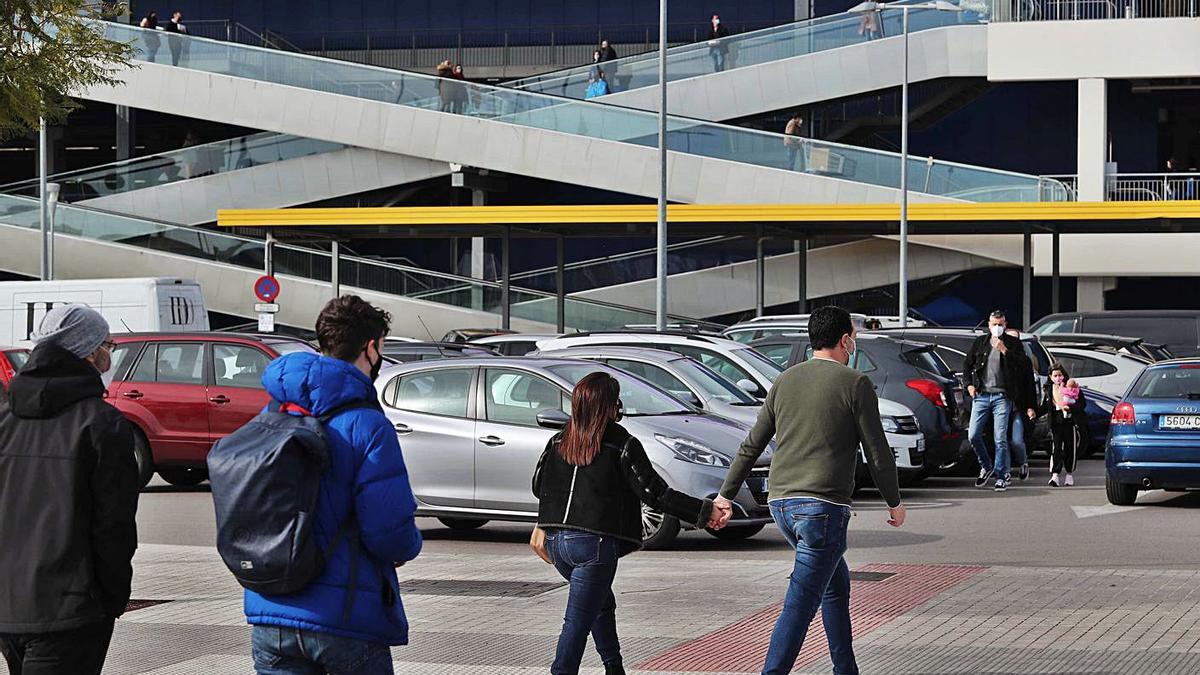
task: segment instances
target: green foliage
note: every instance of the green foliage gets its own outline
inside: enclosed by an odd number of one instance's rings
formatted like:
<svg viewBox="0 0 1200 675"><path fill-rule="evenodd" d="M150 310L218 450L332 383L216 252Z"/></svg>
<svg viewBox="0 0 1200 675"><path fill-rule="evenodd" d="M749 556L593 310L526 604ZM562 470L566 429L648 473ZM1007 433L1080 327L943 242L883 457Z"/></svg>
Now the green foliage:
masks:
<svg viewBox="0 0 1200 675"><path fill-rule="evenodd" d="M0 0L0 17L8 17L0 29L0 140L23 134L37 128L39 118L44 117L48 123L62 123L77 104L68 97L70 93L87 87L117 83L116 75L130 64L132 50L129 45L104 38L102 27L93 20L114 16L124 10L124 6L93 0Z"/></svg>

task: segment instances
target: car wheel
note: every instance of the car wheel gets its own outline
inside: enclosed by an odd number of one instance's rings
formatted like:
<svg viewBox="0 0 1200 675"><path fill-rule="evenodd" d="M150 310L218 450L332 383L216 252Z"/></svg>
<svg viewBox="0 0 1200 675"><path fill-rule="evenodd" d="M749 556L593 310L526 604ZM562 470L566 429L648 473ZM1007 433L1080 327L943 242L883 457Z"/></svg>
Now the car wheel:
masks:
<svg viewBox="0 0 1200 675"><path fill-rule="evenodd" d="M764 529L765 524L756 524L758 525L740 526L730 526L719 530L705 529L709 534L718 539L727 541L748 539L756 535Z"/></svg>
<svg viewBox="0 0 1200 675"><path fill-rule="evenodd" d="M482 519L454 518L450 517L439 517L438 520L444 525L452 530L465 531L478 529L487 524L488 520Z"/></svg>
<svg viewBox="0 0 1200 675"><path fill-rule="evenodd" d="M1133 484L1121 483L1116 480L1111 473L1106 473L1106 492L1108 500L1111 504L1121 506L1129 506L1134 504L1139 490L1137 486Z"/></svg>
<svg viewBox="0 0 1200 675"><path fill-rule="evenodd" d="M647 550L659 550L667 547L675 540L679 533L681 525L678 519L673 516L655 510L643 504L641 510L643 548Z"/></svg>
<svg viewBox="0 0 1200 675"><path fill-rule="evenodd" d="M194 486L204 481L207 477L206 471L200 468L188 467L162 467L157 470L160 477L168 483L175 486Z"/></svg>
<svg viewBox="0 0 1200 675"><path fill-rule="evenodd" d="M144 435L140 430L135 430L134 435L134 444L133 448L134 456L137 467L138 485L139 489L144 488L149 482L154 472L154 462L150 444Z"/></svg>

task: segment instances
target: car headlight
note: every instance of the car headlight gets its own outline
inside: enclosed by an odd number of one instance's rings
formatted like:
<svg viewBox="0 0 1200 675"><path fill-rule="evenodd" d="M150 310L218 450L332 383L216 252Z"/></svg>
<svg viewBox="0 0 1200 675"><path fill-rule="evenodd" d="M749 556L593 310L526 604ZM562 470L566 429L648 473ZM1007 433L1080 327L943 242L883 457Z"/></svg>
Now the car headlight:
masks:
<svg viewBox="0 0 1200 675"><path fill-rule="evenodd" d="M894 417L886 416L881 416L881 420L884 431L888 433L898 433L900 430L899 424Z"/></svg>
<svg viewBox="0 0 1200 675"><path fill-rule="evenodd" d="M689 439L655 434L655 439L671 450L677 458L683 461L695 464L727 468L732 464L730 458L696 441Z"/></svg>

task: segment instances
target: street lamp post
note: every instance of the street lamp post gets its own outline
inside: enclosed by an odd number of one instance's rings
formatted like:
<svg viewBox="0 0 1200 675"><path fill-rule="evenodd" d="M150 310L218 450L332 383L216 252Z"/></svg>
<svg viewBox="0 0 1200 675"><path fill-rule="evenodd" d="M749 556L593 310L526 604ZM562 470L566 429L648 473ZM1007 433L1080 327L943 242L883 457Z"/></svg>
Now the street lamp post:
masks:
<svg viewBox="0 0 1200 675"><path fill-rule="evenodd" d="M902 13L902 41L903 46L901 96L901 150L900 189L901 193L900 214L899 303L899 316L901 328L906 328L908 324L909 305L908 290L908 161L909 109L908 100L909 78L909 14L912 9L957 12L963 11L961 7L945 0L936 0L929 2L898 5L872 1L864 2L850 9L851 13L898 11Z"/></svg>

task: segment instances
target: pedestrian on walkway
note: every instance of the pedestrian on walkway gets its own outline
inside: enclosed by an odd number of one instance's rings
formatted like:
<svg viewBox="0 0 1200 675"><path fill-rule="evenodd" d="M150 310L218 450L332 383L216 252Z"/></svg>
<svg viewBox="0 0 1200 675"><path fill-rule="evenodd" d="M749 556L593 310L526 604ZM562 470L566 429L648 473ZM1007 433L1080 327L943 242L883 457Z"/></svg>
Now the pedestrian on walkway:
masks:
<svg viewBox="0 0 1200 675"><path fill-rule="evenodd" d="M152 10L139 22L139 27L148 30L143 35L143 40L146 46L147 54L145 59L149 62L155 62L157 53L160 46L160 38L158 34L158 16L156 11Z"/></svg>
<svg viewBox="0 0 1200 675"><path fill-rule="evenodd" d="M820 607L835 674L851 675L859 674L853 650L849 605L850 573L844 558L859 448L864 450L869 471L889 510L888 524L900 528L907 514L901 501L895 460L881 424L875 390L867 376L847 366L856 350L855 329L848 311L828 305L813 312L807 325L814 357L783 373L772 388L752 430L735 457L715 505L728 511L755 463L773 437L777 442L770 469L769 503L772 517L795 552L795 563L781 613L775 625L762 674L779 675L791 672L815 612Z"/></svg>
<svg viewBox="0 0 1200 675"><path fill-rule="evenodd" d="M1037 418L1037 409L1041 407L1036 370L1032 360L1023 348L1013 355L1024 361L1026 377L1022 382L1019 399L1014 404L1014 413L1010 415L1011 419L1009 432L1012 466L1018 468L1017 477L1022 481L1029 479L1028 446L1026 439L1026 420L1032 424ZM1020 331L1010 328L1005 332L1020 342Z"/></svg>
<svg viewBox="0 0 1200 675"><path fill-rule="evenodd" d="M1007 321L1003 311L997 310L989 315L988 326L989 334L981 336L972 344L964 358L963 372L972 401L972 408L968 434L969 440L975 451L981 468L975 483L976 487L985 487L991 478L995 477L994 490L1007 491L1011 480L1008 430L1015 404L1026 405L1027 380L1031 367L1026 359L1019 339L1006 333ZM986 435L989 418L991 422L994 456L989 452Z"/></svg>
<svg viewBox="0 0 1200 675"><path fill-rule="evenodd" d="M611 90L604 71L597 69L594 77L590 79L588 87L585 93L585 99L590 99L600 97L609 94Z"/></svg>
<svg viewBox="0 0 1200 675"><path fill-rule="evenodd" d="M804 160L803 119L800 111L795 111L786 125L784 131L785 136L784 143L788 153L788 169L795 171L804 171Z"/></svg>
<svg viewBox="0 0 1200 675"><path fill-rule="evenodd" d="M449 60L445 60L436 66L435 72L438 78L436 85L440 102L439 111L444 112L451 112L453 104L454 89L453 74L453 68Z"/></svg>
<svg viewBox="0 0 1200 675"><path fill-rule="evenodd" d="M1084 393L1061 364L1055 364L1050 371L1050 381L1046 386L1043 405L1046 413L1050 415L1050 424L1052 435L1051 476L1048 483L1051 487L1074 486L1073 473L1077 462L1079 441L1082 437L1082 427L1086 422L1086 402Z"/></svg>
<svg viewBox="0 0 1200 675"><path fill-rule="evenodd" d="M566 612L551 670L552 675L574 675L578 672L589 633L605 667L605 675L625 675L616 627L616 601L611 589L619 558L642 547L641 504L672 515L698 528L708 526L719 529L732 514L731 507L717 508L711 500L692 497L670 489L651 464L640 442L619 424L621 417L620 384L608 373L594 372L580 379L573 392L570 423L547 443L532 480L533 494L539 498L538 524L530 541L535 552L570 582Z"/></svg>
<svg viewBox="0 0 1200 675"><path fill-rule="evenodd" d="M607 83L611 91L616 82L616 77L619 67L618 56L615 50L610 44L608 40L602 40L598 51L599 55L598 62L606 64L602 68Z"/></svg>
<svg viewBox="0 0 1200 675"><path fill-rule="evenodd" d="M172 65L176 66L180 65L181 57L185 49L185 41L183 37L189 33L185 25L181 23L182 17L182 12L177 9L172 12L171 18L167 23L164 29L168 34L167 39L172 58Z"/></svg>
<svg viewBox="0 0 1200 675"><path fill-rule="evenodd" d="M123 614L131 594L132 560L137 544L135 517L139 486L134 455L134 428L119 411L105 401L102 375L110 369L113 346L106 321L94 310L80 304L66 304L48 311L32 338L37 342L25 366L10 382L8 405L0 406L0 647L11 675L99 675L104 664L116 618Z"/></svg>
<svg viewBox="0 0 1200 675"><path fill-rule="evenodd" d="M711 19L708 40L707 44L710 48L710 55L713 62L714 72L722 72L725 68L725 61L728 54L729 46L727 41L723 39L730 35L728 28L722 24L718 14L714 14Z"/></svg>
<svg viewBox="0 0 1200 675"><path fill-rule="evenodd" d="M860 16L858 31L858 35L864 37L868 42L880 36L880 19L881 15L879 10L864 11Z"/></svg>
<svg viewBox="0 0 1200 675"><path fill-rule="evenodd" d="M282 595L263 595L250 590L244 591L244 611L252 629L252 655L258 675L305 675L316 673L392 674L393 666L389 645L408 644L408 627L394 568L418 556L423 542L414 519L416 505L396 433L379 407L373 383L383 363L382 343L389 330L390 316L357 296L345 295L327 302L317 319L316 331L321 353L299 352L282 356L269 365L261 380L273 402L319 417L338 409L343 410L324 423L330 465L321 477L312 530L326 560L320 576L299 591ZM349 525L356 524L349 536L339 535Z"/></svg>
<svg viewBox="0 0 1200 675"><path fill-rule="evenodd" d="M452 94L452 106L451 111L457 114L465 114L467 110L469 92L465 77L465 73L461 64L455 64L452 69L450 77L454 80Z"/></svg>

